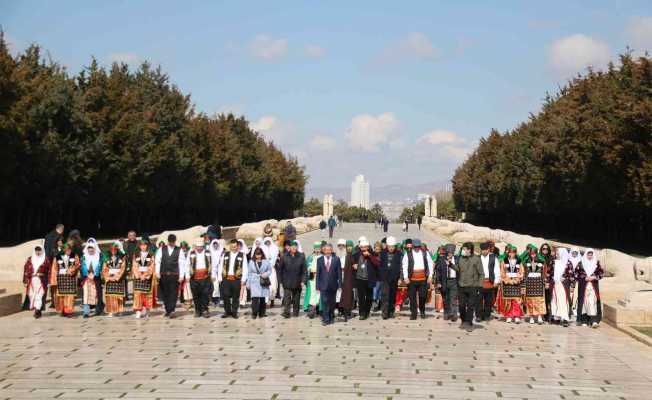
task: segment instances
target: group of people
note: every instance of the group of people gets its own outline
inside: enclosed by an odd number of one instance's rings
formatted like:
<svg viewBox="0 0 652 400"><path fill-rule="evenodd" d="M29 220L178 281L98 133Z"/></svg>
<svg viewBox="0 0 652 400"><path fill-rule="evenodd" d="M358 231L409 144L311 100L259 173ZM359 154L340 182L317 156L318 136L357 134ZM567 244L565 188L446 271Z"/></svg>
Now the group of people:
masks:
<svg viewBox="0 0 652 400"><path fill-rule="evenodd" d="M83 317L106 314L110 317L124 312L129 294L133 296L132 309L136 318L147 317L159 300L163 302L166 317L173 318L179 302L193 308L196 317L210 317L209 305L223 303L223 318L238 318L240 306L250 303L252 319L266 317L267 307L282 297L282 317L298 317L302 309L311 319L320 316L324 325L335 323L335 313L345 321L353 317L353 310L357 307L359 319L365 320L378 310L383 319L394 318L405 302L409 302L410 319L426 318L426 306L434 296L435 310L443 313L443 318L454 322L461 318L461 328L472 331L474 322L490 321L496 313L508 323L519 323L527 319L531 324L549 322L567 326L575 313L577 324L597 327L601 319L599 284L603 271L594 249L586 249L583 254L576 248L528 245L520 255L515 246L507 245L502 254L492 242L480 243L480 253L476 255L474 243L464 243L458 253L454 244L441 245L432 253L420 239L407 239L401 242L390 236L372 245L366 237L360 237L356 242L340 238L334 246L325 240L313 243L311 252L305 252L291 230L284 230L275 241L271 227L265 227L264 236L255 239L250 249L243 240L232 239L228 244L217 233L208 231L190 246L170 235L156 246L146 237L137 240L135 231L130 231L126 240L113 242L105 254L101 251L96 240L90 238L84 244L75 231L65 243L46 237L45 246L36 246L24 265L24 282L26 286L26 308L32 309L36 318L41 317L49 287L52 294L52 304L62 316L73 317L76 298L80 293Z"/></svg>

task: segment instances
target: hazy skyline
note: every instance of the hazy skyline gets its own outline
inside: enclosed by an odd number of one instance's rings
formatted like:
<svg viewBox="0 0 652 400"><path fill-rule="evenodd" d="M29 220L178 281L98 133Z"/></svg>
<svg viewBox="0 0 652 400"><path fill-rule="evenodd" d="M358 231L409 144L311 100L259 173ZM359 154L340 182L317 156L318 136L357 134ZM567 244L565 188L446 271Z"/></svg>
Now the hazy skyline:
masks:
<svg viewBox="0 0 652 400"><path fill-rule="evenodd" d="M449 179L456 166L491 128L509 130L538 110L546 92L555 92L569 77L591 65L601 69L629 46L637 52L652 48L652 5L647 1L601 1L528 3L512 1L488 2L354 2L309 3L305 2L262 3L174 2L23 2L0 3L0 22L15 53L35 41L75 74L95 56L103 66L119 60L135 67L144 60L161 65L181 91L191 94L196 110L207 113L230 112L244 115L256 130L304 163L310 176L309 187L346 187L355 175L362 174L376 186L395 183L419 183Z"/></svg>

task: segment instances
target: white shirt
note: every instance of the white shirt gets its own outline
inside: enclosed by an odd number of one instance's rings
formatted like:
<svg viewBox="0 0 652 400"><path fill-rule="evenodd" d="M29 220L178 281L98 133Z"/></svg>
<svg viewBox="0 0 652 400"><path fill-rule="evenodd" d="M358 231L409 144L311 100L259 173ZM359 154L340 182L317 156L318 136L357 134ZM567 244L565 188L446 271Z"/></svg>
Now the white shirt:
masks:
<svg viewBox="0 0 652 400"><path fill-rule="evenodd" d="M230 254L229 264L228 269L227 275L235 275L235 268L236 258L239 256L243 257L242 272L241 282L246 282L248 275L248 267L246 253L237 251L239 252L232 252L224 253L221 258L219 263L218 270L215 274L218 282L222 281L224 262L224 258L226 254Z"/></svg>
<svg viewBox="0 0 652 400"><path fill-rule="evenodd" d="M483 268L485 280L490 278L489 269L489 261L491 254L486 255L488 256L480 256ZM497 259L494 262L494 284L500 283L501 276L499 262Z"/></svg>
<svg viewBox="0 0 652 400"><path fill-rule="evenodd" d="M413 270L424 270L425 268L423 260L423 251L421 250L419 251L411 250L413 255L414 263ZM409 278L408 274L409 258L407 252L403 257L402 262L403 277ZM426 258L429 270L428 279L432 278L434 268L432 259L429 254L426 254Z"/></svg>
<svg viewBox="0 0 652 400"><path fill-rule="evenodd" d="M447 265L448 270L447 275L447 277L451 279L456 278L456 274L457 272L453 269L451 268ZM455 265L455 259L454 257L450 259L452 260L446 260L451 262L449 263Z"/></svg>

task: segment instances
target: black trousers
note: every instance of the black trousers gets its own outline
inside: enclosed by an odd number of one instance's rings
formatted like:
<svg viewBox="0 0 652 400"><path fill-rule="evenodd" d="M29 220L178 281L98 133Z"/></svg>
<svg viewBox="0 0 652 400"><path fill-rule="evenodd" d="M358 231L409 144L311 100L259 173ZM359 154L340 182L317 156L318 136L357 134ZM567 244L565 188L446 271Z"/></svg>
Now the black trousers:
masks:
<svg viewBox="0 0 652 400"><path fill-rule="evenodd" d="M200 314L204 313L205 311L209 311L209 303L211 295L211 290L212 286L209 278L198 280L190 279L190 287L192 292L195 311L195 313Z"/></svg>
<svg viewBox="0 0 652 400"><path fill-rule="evenodd" d="M474 309L476 305L476 298L478 291L478 287L459 287L459 301L460 315L463 322L471 324L473 320Z"/></svg>
<svg viewBox="0 0 652 400"><path fill-rule="evenodd" d="M239 306L239 301L241 286L241 282L239 278L235 280L223 280L221 284L222 284L222 295L225 313L227 315L233 316L237 314Z"/></svg>
<svg viewBox="0 0 652 400"><path fill-rule="evenodd" d="M441 289L444 305L444 317L456 317L459 310L458 303L458 286L457 279L453 278L448 278L442 285Z"/></svg>
<svg viewBox="0 0 652 400"><path fill-rule="evenodd" d="M329 238L333 238L334 228L335 227L329 227Z"/></svg>
<svg viewBox="0 0 652 400"><path fill-rule="evenodd" d="M290 315L290 307L292 307L292 311L294 316L298 316L300 307L301 293L302 290L300 286L299 288L284 288L283 295L283 299L284 315Z"/></svg>
<svg viewBox="0 0 652 400"><path fill-rule="evenodd" d="M321 312L322 312L322 318L323 322L328 323L332 323L334 319L334 313L336 301L336 297L337 291L331 291L321 291L321 303L324 308Z"/></svg>
<svg viewBox="0 0 652 400"><path fill-rule="evenodd" d="M427 290L428 286L427 281L411 281L408 286L408 295L410 302L410 309L412 318L417 316L417 294L418 296L418 307L421 315L425 315L425 306L427 294Z"/></svg>
<svg viewBox="0 0 652 400"><path fill-rule="evenodd" d="M166 315L175 311L178 296L178 292L179 282L178 283L179 275L162 275L159 285L160 287L161 295L165 308Z"/></svg>
<svg viewBox="0 0 652 400"><path fill-rule="evenodd" d="M261 317L265 316L266 312L266 305L265 298L263 297L252 297L251 300L252 317Z"/></svg>
<svg viewBox="0 0 652 400"><path fill-rule="evenodd" d="M358 297L359 316L363 317L367 317L369 316L373 299L373 287L369 287L369 280L356 279L356 285Z"/></svg>
<svg viewBox="0 0 652 400"><path fill-rule="evenodd" d="M545 296L546 310L546 314L545 318L548 322L549 321L551 317L551 307L552 293L550 288L546 288L548 289L545 289Z"/></svg>
<svg viewBox="0 0 652 400"><path fill-rule="evenodd" d="M394 314L395 305L397 289L398 281L394 280L392 281L383 281L381 288L381 302L382 314L383 318L387 318Z"/></svg>
<svg viewBox="0 0 652 400"><path fill-rule="evenodd" d="M477 298L476 309L476 318L484 320L488 320L490 319L494 301L494 288L488 288L481 287L479 291Z"/></svg>

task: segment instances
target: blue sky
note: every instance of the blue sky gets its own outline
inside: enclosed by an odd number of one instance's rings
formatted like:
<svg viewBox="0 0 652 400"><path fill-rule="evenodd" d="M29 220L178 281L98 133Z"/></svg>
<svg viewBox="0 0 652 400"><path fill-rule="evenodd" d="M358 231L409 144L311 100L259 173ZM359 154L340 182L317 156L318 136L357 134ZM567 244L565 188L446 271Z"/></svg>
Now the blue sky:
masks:
<svg viewBox="0 0 652 400"><path fill-rule="evenodd" d="M0 22L16 52L37 41L73 73L88 64L92 55L105 65L122 60L134 66L145 59L161 66L184 92L190 93L198 111L210 113L229 111L245 115L259 132L302 161L310 177L309 186L346 186L358 172L366 175L373 186L392 183L415 183L446 180L482 136L492 128L507 130L527 119L529 113L538 111L546 91L553 92L570 76L590 65L601 68L629 45L637 51L652 49L652 3L648 1L558 1L536 2L512 1L453 1L260 2L172 1L50 2L23 1L0 3Z"/></svg>

